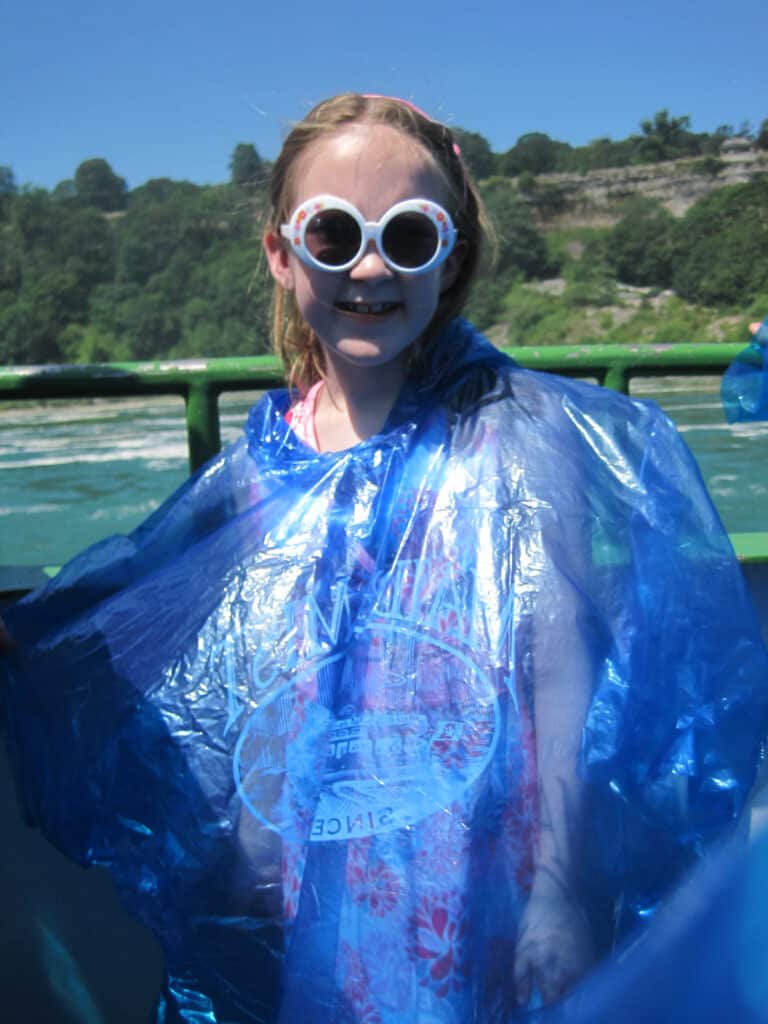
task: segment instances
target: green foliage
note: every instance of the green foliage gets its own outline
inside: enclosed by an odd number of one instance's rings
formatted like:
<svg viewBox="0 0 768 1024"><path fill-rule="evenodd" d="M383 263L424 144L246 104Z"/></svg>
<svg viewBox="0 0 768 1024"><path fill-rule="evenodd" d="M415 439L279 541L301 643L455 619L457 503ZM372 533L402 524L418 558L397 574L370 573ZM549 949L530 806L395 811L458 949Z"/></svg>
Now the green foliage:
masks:
<svg viewBox="0 0 768 1024"><path fill-rule="evenodd" d="M571 305L566 294L553 294L539 290L536 286L518 283L504 299L505 321L509 324L506 343L510 345L585 344L595 343L648 344L699 341L697 342L747 339L749 315L729 318L726 325L722 324L723 317L714 309L689 304L673 296L656 300L649 298L638 300L631 304L618 302L616 306L600 310L593 307ZM766 304L761 308L768 309L768 294Z"/></svg>
<svg viewBox="0 0 768 1024"><path fill-rule="evenodd" d="M717 157L722 141L734 133L730 126L722 126L713 134L691 132L689 116L672 117L666 109L656 113L652 119L646 119L641 122L641 133L616 141L606 137L600 137L583 146L574 147L538 132L522 135L510 150L496 156L496 174L512 177L528 173L532 175L554 172L582 173L603 168L615 168L699 156ZM708 168L704 173L713 173L713 164L701 165Z"/></svg>
<svg viewBox="0 0 768 1024"><path fill-rule="evenodd" d="M459 127L451 129L455 140L461 150L461 157L475 179L479 180L492 176L495 171L495 158L489 143L485 137L478 133L469 131Z"/></svg>
<svg viewBox="0 0 768 1024"><path fill-rule="evenodd" d="M500 274L509 272L529 278L547 275L553 269L549 262L546 244L543 237L535 226L529 205L523 200L511 181L496 177L485 182L481 188L481 193L497 235L497 269Z"/></svg>
<svg viewBox="0 0 768 1024"><path fill-rule="evenodd" d="M10 208L12 197L17 193L17 188L13 171L9 166L4 165L0 165L0 223L5 219Z"/></svg>
<svg viewBox="0 0 768 1024"><path fill-rule="evenodd" d="M497 158L497 173L512 177L527 171L534 175L555 171L561 168L571 147L567 144L552 139L544 133L532 132L521 136L512 148Z"/></svg>
<svg viewBox="0 0 768 1024"><path fill-rule="evenodd" d="M81 176L71 189L64 183L51 193L36 188L10 195L6 219L0 221L0 363L27 363L116 359L146 359L175 355L251 354L267 349L269 292L264 272L257 274L262 252L253 227L260 202L258 194L245 196L238 186L205 187L158 178L126 195L126 211L105 213L88 190L99 176Z"/></svg>
<svg viewBox="0 0 768 1024"><path fill-rule="evenodd" d="M480 330L484 331L488 330L504 318L504 306L507 295L516 278L514 274L494 274L489 273L475 281L469 300L463 314Z"/></svg>
<svg viewBox="0 0 768 1024"><path fill-rule="evenodd" d="M580 258L587 247L592 243L605 239L606 229L598 227L580 225L576 226L548 230L545 236L549 261L553 267L560 267L563 272L570 263Z"/></svg>
<svg viewBox="0 0 768 1024"><path fill-rule="evenodd" d="M624 140L614 141L607 137L601 137L584 146L576 147L569 153L559 170L583 173L603 168L616 168L628 166L634 162L636 147L636 138L632 137Z"/></svg>
<svg viewBox="0 0 768 1024"><path fill-rule="evenodd" d="M232 182L211 188L158 177L131 191L104 159L86 160L52 191L17 186L11 168L0 166L0 364L259 353L267 350L270 285L256 229L264 202L263 184L268 168L252 145L240 142L231 155ZM768 225L768 179L719 191L694 206L680 223L651 200L631 200L613 230L575 229L541 234L536 224L563 210L567 198L559 186L539 177L547 171L575 171L683 156L701 173L714 176L722 166L717 158L721 141L735 133L728 125L707 136L692 133L688 119L661 112L641 125L642 133L617 142L604 138L576 148L536 132L522 136L509 152L496 156L482 135L459 128L455 132L464 160L478 179L498 236L497 266L476 287L466 313L483 329L509 321L511 340L538 344L600 337L610 340L655 340L691 336L713 312L682 305L663 314L651 300L639 309L617 306L617 281L660 288L673 286L696 303L738 305L754 319L768 311ZM560 294L532 291L525 282L561 271L566 281ZM757 144L768 149L768 119L757 136Z"/></svg>
<svg viewBox="0 0 768 1024"><path fill-rule="evenodd" d="M652 120L642 120L641 125L642 134L637 141L636 154L641 162L655 162L675 159L679 157L698 154L700 150L698 139L690 130L690 116L670 117L668 110L664 109L656 113Z"/></svg>
<svg viewBox="0 0 768 1024"><path fill-rule="evenodd" d="M655 306L648 302L641 304L634 313L609 326L601 340L612 343L655 343L659 344L706 340L706 329L712 318L712 311L689 306L678 299L672 298L666 304Z"/></svg>
<svg viewBox="0 0 768 1024"><path fill-rule="evenodd" d="M74 183L76 193L81 202L85 205L93 206L103 211L115 211L124 209L126 200L126 183L124 179L116 175L106 160L99 158L94 158L81 163L75 172Z"/></svg>
<svg viewBox="0 0 768 1024"><path fill-rule="evenodd" d="M64 179L56 185L51 194L54 200L66 202L77 201L77 191L73 179Z"/></svg>
<svg viewBox="0 0 768 1024"><path fill-rule="evenodd" d="M552 182L544 182L538 179L529 171L524 171L517 177L517 186L519 191L535 211L541 220L545 220L563 211L567 203L566 194L562 186Z"/></svg>
<svg viewBox="0 0 768 1024"><path fill-rule="evenodd" d="M507 344L514 346L566 343L570 340L574 327L575 319L562 296L546 294L532 289L519 283L509 292L505 301L505 320L508 324Z"/></svg>
<svg viewBox="0 0 768 1024"><path fill-rule="evenodd" d="M0 195L12 195L17 192L17 188L13 171L8 165L0 165Z"/></svg>
<svg viewBox="0 0 768 1024"><path fill-rule="evenodd" d="M239 143L235 148L230 160L230 177L231 183L249 190L253 190L257 188L264 182L265 166L255 147L249 143Z"/></svg>
<svg viewBox="0 0 768 1024"><path fill-rule="evenodd" d="M28 281L13 303L8 304L0 313L0 363L35 364L60 361L62 353L59 343L60 334L68 325L76 320L81 307L82 295L78 280L73 273L62 270L51 270Z"/></svg>
<svg viewBox="0 0 768 1024"><path fill-rule="evenodd" d="M695 173L707 177L713 178L720 174L726 166L724 161L712 155L708 155L694 161L689 165L689 169Z"/></svg>
<svg viewBox="0 0 768 1024"><path fill-rule="evenodd" d="M679 295L691 301L711 305L748 305L755 294L768 290L768 217L768 175L763 175L746 184L722 188L710 194L691 207L675 228L673 287Z"/></svg>
<svg viewBox="0 0 768 1024"><path fill-rule="evenodd" d="M666 288L671 284L673 265L673 240L676 224L675 218L656 200L637 196L624 203L621 219L606 235L604 245L605 260L617 279L628 284Z"/></svg>
<svg viewBox="0 0 768 1024"><path fill-rule="evenodd" d="M516 280L544 276L554 271L554 265L550 259L544 238L535 227L530 207L522 198L512 182L507 179L495 177L485 181L481 187L481 193L489 213L496 235L496 256L493 272L476 282L465 313L480 329L487 329L495 323L503 313L503 298Z"/></svg>
<svg viewBox="0 0 768 1024"><path fill-rule="evenodd" d="M583 306L602 307L613 304L616 300L616 280L605 257L603 240L599 240L588 244L581 259L571 262L566 270L566 286L563 296L565 304L570 307L579 307Z"/></svg>
<svg viewBox="0 0 768 1024"><path fill-rule="evenodd" d="M756 138L756 145L759 149L768 150L768 117L762 121L761 126Z"/></svg>

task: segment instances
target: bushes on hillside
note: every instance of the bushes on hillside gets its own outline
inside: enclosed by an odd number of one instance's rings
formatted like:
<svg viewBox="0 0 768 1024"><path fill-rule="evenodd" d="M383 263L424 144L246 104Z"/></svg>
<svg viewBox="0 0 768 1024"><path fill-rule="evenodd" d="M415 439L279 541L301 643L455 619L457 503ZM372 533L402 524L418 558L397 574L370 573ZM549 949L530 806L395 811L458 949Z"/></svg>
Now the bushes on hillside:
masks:
<svg viewBox="0 0 768 1024"><path fill-rule="evenodd" d="M656 200L638 196L624 203L622 219L607 233L604 243L605 258L617 279L625 283L641 286L669 287L672 281L673 265L673 252L676 223L675 218Z"/></svg>
<svg viewBox="0 0 768 1024"><path fill-rule="evenodd" d="M768 291L768 175L764 175L746 184L726 187L710 194L691 207L675 228L673 287L680 296L693 302L711 305L748 305L757 293Z"/></svg>

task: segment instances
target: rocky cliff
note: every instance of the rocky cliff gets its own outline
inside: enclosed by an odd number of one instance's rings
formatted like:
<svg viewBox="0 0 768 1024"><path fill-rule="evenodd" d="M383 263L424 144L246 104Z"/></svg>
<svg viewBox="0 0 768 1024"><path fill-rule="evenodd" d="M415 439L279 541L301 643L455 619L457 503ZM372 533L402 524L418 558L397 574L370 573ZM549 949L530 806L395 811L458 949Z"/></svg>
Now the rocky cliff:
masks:
<svg viewBox="0 0 768 1024"><path fill-rule="evenodd" d="M702 157L655 164L596 170L582 174L564 173L539 175L532 188L524 193L537 210L543 228L583 225L609 226L617 221L621 203L631 196L640 195L658 199L675 215L680 216L697 201L714 190L730 185L745 183L760 174L768 173L768 153L747 149L734 152L726 152L717 157Z"/></svg>

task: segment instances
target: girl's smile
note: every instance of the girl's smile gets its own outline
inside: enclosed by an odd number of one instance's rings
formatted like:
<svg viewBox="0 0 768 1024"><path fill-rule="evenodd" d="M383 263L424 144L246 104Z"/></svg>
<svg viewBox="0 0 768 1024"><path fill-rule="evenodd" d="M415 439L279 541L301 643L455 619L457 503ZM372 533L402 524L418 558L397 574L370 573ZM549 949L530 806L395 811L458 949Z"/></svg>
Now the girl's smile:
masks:
<svg viewBox="0 0 768 1024"><path fill-rule="evenodd" d="M357 316L377 318L391 313L400 308L401 303L393 302L360 303L340 301L336 302L336 306L341 312Z"/></svg>

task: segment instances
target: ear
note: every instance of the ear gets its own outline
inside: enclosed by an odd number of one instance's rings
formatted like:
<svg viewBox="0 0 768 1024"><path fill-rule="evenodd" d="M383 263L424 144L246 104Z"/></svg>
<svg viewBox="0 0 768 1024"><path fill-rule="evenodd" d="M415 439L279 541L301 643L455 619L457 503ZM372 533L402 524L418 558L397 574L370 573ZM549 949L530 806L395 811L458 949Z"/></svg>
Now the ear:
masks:
<svg viewBox="0 0 768 1024"><path fill-rule="evenodd" d="M279 234L273 231L269 230L264 233L263 244L271 274L276 283L286 290L293 290L294 284L293 271L289 257L288 248Z"/></svg>
<svg viewBox="0 0 768 1024"><path fill-rule="evenodd" d="M457 278L467 253L468 245L465 239L460 239L455 244L450 254L441 267L440 293L442 294L452 287Z"/></svg>

